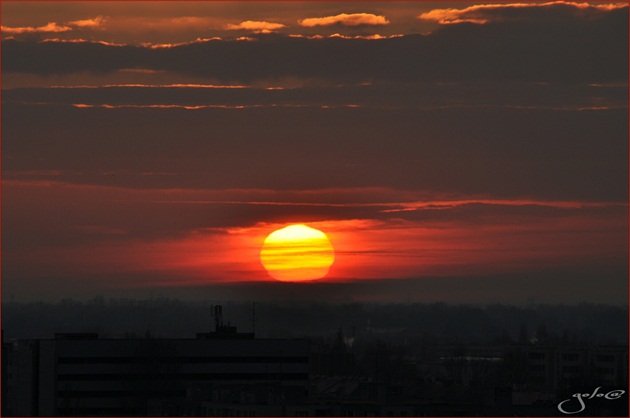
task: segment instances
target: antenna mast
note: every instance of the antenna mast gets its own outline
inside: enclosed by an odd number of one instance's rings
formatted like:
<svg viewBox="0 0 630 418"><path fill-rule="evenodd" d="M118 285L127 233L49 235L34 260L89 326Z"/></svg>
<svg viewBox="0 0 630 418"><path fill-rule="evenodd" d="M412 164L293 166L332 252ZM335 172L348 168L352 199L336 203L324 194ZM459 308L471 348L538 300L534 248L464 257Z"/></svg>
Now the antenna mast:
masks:
<svg viewBox="0 0 630 418"><path fill-rule="evenodd" d="M219 331L219 329L223 326L222 315L222 306L220 305L216 305L212 307L211 308L211 314L215 319L215 331Z"/></svg>

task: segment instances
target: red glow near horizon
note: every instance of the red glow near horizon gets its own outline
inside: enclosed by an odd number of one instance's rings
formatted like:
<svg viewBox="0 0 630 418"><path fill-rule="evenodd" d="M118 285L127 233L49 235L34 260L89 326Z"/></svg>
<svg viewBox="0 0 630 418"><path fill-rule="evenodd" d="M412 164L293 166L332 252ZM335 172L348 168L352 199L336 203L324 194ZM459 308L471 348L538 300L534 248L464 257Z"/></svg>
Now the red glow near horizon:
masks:
<svg viewBox="0 0 630 418"><path fill-rule="evenodd" d="M85 277L97 271L104 275L127 276L128 280L110 283L113 287L162 286L179 286L248 281L273 281L260 263L260 252L265 239L271 233L292 223L302 223L326 233L335 251L335 261L323 281L337 281L522 272L534 266L540 268L587 263L613 263L626 257L627 229L620 228L627 220L627 205L617 202L540 201L523 199L505 200L475 198L454 200L434 199L417 202L402 192L382 189L284 192L265 190L137 190L103 186L75 185L46 180L4 180L3 189L13 197L3 209L14 213L13 220L26 235L46 238L30 248L4 247L5 267L18 277L39 277L51 271L67 277ZM174 204L182 209L203 206L208 218L225 213L225 206L270 208L287 214L306 208L371 211L383 219L343 219L308 222L308 218L287 217L285 222L262 222L249 226L186 228L170 233L152 233L156 224L152 220L140 227L131 217L150 206L157 219L167 219ZM46 208L55 228L39 229L37 212L32 210L34 200ZM528 207L536 204L555 216L541 216L507 208ZM446 213L436 218L425 218L424 211ZM83 219L85 214L107 213L107 217ZM29 177L52 173L35 171L20 174ZM485 205L483 219L478 217L478 205ZM340 197L357 203L336 203ZM146 231L143 238L131 231ZM448 216L449 211L457 211L457 217ZM367 195L382 201L364 200Z"/></svg>

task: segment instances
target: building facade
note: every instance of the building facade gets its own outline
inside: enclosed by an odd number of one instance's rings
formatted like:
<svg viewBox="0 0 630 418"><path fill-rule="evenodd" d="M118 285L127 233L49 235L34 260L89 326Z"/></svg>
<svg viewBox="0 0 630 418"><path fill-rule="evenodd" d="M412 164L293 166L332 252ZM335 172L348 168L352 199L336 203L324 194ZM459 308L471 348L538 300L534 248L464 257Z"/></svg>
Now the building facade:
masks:
<svg viewBox="0 0 630 418"><path fill-rule="evenodd" d="M6 409L9 416L76 416L97 415L112 416L147 415L149 402L153 399L217 398L226 400L243 393L251 393L262 402L271 402L270 397L284 399L288 402L304 402L308 392L309 350L308 341L300 339L206 338L202 334L196 339L99 339L95 334L58 334L55 339L20 341L7 346L8 362Z"/></svg>
<svg viewBox="0 0 630 418"><path fill-rule="evenodd" d="M198 334L196 339L101 339L95 334L57 334L54 339L20 340L3 344L3 416L467 416L509 416L514 415L561 416L557 404L577 393L590 393L600 386L601 393L624 392L623 398L589 402L589 413L601 416L627 416L628 346L597 346L569 347L560 345L518 344L483 346L436 346L430 358L407 356L396 362L384 363L394 368L404 365L399 373L387 373L376 354L360 358L348 347L335 343L329 347L304 339L256 339L253 334L237 333L234 327L218 325L216 332Z"/></svg>
<svg viewBox="0 0 630 418"><path fill-rule="evenodd" d="M593 389L599 386L607 388L627 387L628 377L628 347L618 346L613 347L599 346L569 347L554 345L516 345L506 348L505 358L512 368L513 376L513 381L525 388L545 393L563 394L589 388Z"/></svg>

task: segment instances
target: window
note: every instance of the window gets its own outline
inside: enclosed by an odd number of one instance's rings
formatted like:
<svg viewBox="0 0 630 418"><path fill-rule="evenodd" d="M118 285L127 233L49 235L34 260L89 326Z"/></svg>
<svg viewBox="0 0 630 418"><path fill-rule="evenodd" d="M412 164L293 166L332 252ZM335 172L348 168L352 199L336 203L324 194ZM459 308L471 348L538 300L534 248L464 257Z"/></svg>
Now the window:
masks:
<svg viewBox="0 0 630 418"><path fill-rule="evenodd" d="M528 358L531 360L543 360L546 358L546 354L543 352L530 352Z"/></svg>
<svg viewBox="0 0 630 418"><path fill-rule="evenodd" d="M573 353L564 353L566 354L562 354L562 360L566 362L574 362L579 360L579 354Z"/></svg>
<svg viewBox="0 0 630 418"><path fill-rule="evenodd" d="M614 375L615 370L612 368L598 367L597 370L597 372L599 375L610 376Z"/></svg>
<svg viewBox="0 0 630 418"><path fill-rule="evenodd" d="M612 355L597 355L597 360L598 362L613 363L614 361L614 356Z"/></svg>
<svg viewBox="0 0 630 418"><path fill-rule="evenodd" d="M530 367L530 371L535 372L545 372L546 368L546 366L544 365L531 365Z"/></svg>

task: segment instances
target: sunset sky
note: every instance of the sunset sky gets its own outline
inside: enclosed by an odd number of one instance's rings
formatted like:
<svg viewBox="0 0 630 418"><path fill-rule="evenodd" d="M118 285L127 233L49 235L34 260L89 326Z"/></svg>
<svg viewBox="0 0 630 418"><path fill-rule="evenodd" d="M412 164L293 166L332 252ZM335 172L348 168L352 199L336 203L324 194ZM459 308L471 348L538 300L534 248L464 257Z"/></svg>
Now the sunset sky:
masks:
<svg viewBox="0 0 630 418"><path fill-rule="evenodd" d="M280 300L295 298L385 301L627 303L628 287L628 3L578 2L471 3L461 2L2 2L2 300L19 300L160 295L195 299ZM295 222L325 231L336 253L328 277L312 283L279 283L263 269L258 255L266 235Z"/></svg>

